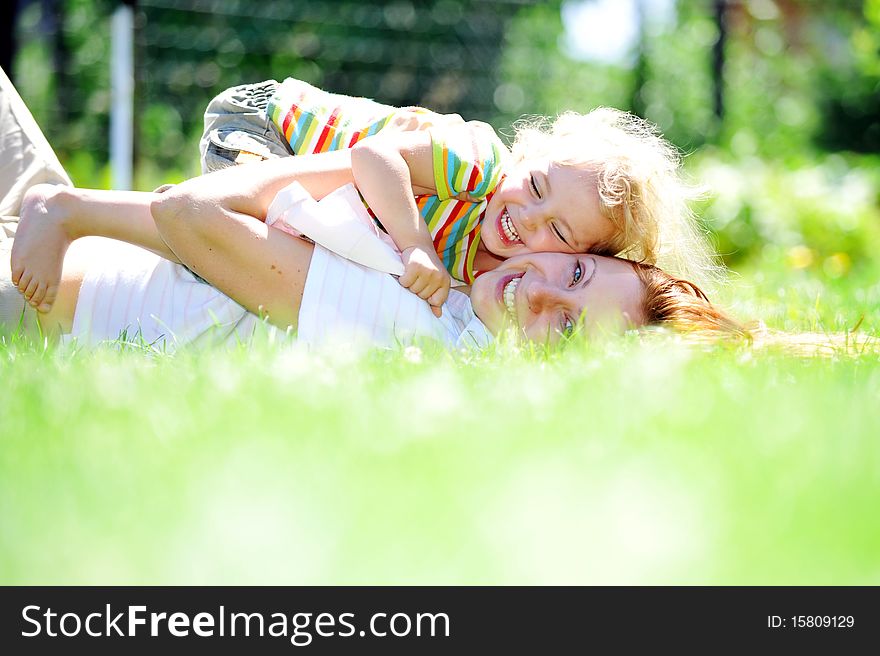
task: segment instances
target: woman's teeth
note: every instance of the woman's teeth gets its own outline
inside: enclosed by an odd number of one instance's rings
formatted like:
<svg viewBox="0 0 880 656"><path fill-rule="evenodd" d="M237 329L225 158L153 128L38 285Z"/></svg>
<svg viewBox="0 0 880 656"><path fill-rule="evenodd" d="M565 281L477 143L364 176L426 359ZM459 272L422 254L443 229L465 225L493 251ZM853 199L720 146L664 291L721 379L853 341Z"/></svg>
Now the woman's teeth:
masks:
<svg viewBox="0 0 880 656"><path fill-rule="evenodd" d="M506 284L503 290L503 297L504 303L508 312L513 319L516 319L515 304L515 293L518 285L522 277L515 277Z"/></svg>
<svg viewBox="0 0 880 656"><path fill-rule="evenodd" d="M501 225L504 233L508 240L513 242L520 243L521 241L520 237L514 226L506 207L503 211L501 218Z"/></svg>

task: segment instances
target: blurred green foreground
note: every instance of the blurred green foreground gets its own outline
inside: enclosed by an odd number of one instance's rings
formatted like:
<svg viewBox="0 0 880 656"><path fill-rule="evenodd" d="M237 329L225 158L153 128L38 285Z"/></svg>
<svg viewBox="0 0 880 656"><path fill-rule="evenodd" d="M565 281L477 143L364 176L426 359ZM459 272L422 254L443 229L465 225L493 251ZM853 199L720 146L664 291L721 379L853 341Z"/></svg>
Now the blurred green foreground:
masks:
<svg viewBox="0 0 880 656"><path fill-rule="evenodd" d="M109 350L75 355L13 346L0 347L5 406L0 418L0 584L880 584L880 441L880 355L868 353L808 357L742 348L704 348L665 337L642 344L631 338L545 355L501 347L487 355L464 357L409 351L358 357L310 355L288 348L157 356Z"/></svg>

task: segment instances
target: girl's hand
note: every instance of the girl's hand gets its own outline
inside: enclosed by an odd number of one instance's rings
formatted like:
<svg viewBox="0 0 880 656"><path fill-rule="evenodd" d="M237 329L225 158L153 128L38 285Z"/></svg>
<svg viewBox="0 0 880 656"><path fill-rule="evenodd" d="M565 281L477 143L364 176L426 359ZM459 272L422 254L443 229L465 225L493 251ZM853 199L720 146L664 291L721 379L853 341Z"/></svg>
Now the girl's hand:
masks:
<svg viewBox="0 0 880 656"><path fill-rule="evenodd" d="M412 246L402 251L402 260L405 267L404 273L399 279L400 284L429 303L435 316L440 317L442 312L441 307L448 297L451 282L451 278L433 248L426 250L419 246Z"/></svg>

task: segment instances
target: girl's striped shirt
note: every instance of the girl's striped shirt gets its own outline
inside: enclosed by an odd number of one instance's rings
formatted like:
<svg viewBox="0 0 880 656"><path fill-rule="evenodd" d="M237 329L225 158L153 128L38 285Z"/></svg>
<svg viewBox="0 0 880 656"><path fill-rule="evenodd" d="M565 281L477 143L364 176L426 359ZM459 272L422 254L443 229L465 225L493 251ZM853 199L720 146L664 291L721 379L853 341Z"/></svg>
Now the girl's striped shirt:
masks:
<svg viewBox="0 0 880 656"><path fill-rule="evenodd" d="M476 122L463 122L460 117L440 115L419 107L397 108L368 99L329 93L299 80L289 78L281 84L267 107L268 117L279 127L296 155L312 154L348 148L383 129L410 129L427 126L431 134L436 194L416 196L416 204L432 235L435 249L452 277L469 284L474 280L473 264L480 238L480 227L488 200L501 179L503 166L510 153L488 124Z"/></svg>

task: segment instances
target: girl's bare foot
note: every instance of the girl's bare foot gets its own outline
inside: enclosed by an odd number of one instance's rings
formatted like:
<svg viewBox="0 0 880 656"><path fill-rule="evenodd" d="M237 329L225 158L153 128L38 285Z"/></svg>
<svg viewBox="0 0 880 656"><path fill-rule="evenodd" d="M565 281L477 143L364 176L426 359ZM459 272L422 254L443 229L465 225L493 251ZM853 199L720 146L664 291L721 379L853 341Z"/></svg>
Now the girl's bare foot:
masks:
<svg viewBox="0 0 880 656"><path fill-rule="evenodd" d="M67 187L57 185L39 184L28 190L23 199L18 227L15 235L11 257L12 280L28 303L42 312L48 312L56 298L61 277L64 256L72 240L66 225L68 197L72 190Z"/></svg>

